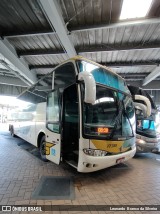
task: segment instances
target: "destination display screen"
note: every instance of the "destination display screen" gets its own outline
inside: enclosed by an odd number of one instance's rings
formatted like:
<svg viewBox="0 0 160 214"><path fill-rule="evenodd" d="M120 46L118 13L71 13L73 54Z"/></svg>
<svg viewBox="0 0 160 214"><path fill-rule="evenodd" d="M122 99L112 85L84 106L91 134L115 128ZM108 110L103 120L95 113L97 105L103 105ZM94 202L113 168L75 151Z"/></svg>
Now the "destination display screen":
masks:
<svg viewBox="0 0 160 214"><path fill-rule="evenodd" d="M105 127L99 127L98 126L97 131L99 134L104 134L109 133L109 129Z"/></svg>

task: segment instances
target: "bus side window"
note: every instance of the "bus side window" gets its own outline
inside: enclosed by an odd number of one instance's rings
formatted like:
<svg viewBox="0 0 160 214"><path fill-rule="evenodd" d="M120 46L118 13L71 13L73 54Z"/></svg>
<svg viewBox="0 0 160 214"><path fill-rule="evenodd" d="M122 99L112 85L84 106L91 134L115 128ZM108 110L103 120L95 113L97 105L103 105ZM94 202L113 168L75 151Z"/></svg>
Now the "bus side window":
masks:
<svg viewBox="0 0 160 214"><path fill-rule="evenodd" d="M76 77L74 65L72 63L68 63L66 64L65 64L57 68L54 73L54 81L53 79L54 85L54 89L60 88L64 88L63 89L76 82Z"/></svg>
<svg viewBox="0 0 160 214"><path fill-rule="evenodd" d="M58 133L59 133L60 129L59 131L59 124L60 126L59 119L59 104L58 102L59 98L59 94L57 90L52 92L51 92L48 97L47 104L47 128L51 131Z"/></svg>

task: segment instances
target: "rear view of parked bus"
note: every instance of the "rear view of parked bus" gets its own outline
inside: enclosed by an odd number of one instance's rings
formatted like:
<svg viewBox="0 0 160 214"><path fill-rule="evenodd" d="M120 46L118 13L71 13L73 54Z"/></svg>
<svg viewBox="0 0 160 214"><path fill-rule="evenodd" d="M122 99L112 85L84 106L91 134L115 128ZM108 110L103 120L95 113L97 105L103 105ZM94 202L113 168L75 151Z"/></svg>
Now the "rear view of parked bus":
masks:
<svg viewBox="0 0 160 214"><path fill-rule="evenodd" d="M81 57L74 57L58 66L50 73L45 76L36 84L23 93L19 98L37 105L46 102L46 111L42 113L46 115L45 127L43 131L36 132L36 146L40 148L41 156L44 160L49 160L57 164L62 160L74 167L80 172L90 172L106 168L127 160L133 157L136 151L135 142L135 118L134 107L131 95L123 79L108 68ZM30 143L35 144L31 140Z"/></svg>
<svg viewBox="0 0 160 214"><path fill-rule="evenodd" d="M144 90L138 87L132 86L128 86L130 90L132 95L142 95L146 97L149 101L151 104L151 111L149 116L145 116L140 113L139 109L136 110L136 141L137 153L148 152L158 152L160 149L160 135L157 130L156 117L158 116L157 113L158 113L157 110L156 106L153 100L149 94Z"/></svg>

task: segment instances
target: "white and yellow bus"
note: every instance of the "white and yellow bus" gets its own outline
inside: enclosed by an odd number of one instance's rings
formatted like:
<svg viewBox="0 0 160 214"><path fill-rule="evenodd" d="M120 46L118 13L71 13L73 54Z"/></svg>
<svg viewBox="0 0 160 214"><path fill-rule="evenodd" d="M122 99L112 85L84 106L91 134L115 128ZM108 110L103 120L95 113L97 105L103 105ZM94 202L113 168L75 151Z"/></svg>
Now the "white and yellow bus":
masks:
<svg viewBox="0 0 160 214"><path fill-rule="evenodd" d="M136 151L135 140L135 116L134 107L131 95L123 79L118 75L106 67L81 57L74 57L55 67L53 71L47 74L34 85L24 92L19 98L30 102L30 105L24 109L18 111L16 117L15 122L10 123L10 130L13 135L17 135L32 144L40 148L41 156L43 160L49 160L57 164L64 161L74 167L80 172L91 172L106 168L127 160L133 157Z"/></svg>

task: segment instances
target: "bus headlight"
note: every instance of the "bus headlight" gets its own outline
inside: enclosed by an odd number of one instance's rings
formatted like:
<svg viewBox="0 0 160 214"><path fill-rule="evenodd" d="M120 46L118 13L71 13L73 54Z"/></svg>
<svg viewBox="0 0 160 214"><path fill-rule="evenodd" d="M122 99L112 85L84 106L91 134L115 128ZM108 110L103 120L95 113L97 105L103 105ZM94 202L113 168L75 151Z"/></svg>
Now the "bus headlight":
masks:
<svg viewBox="0 0 160 214"><path fill-rule="evenodd" d="M83 149L84 153L91 156L106 156L107 154L107 152L102 150L90 149Z"/></svg>
<svg viewBox="0 0 160 214"><path fill-rule="evenodd" d="M139 138L138 143L143 144L147 143L144 141L145 140L140 139Z"/></svg>

